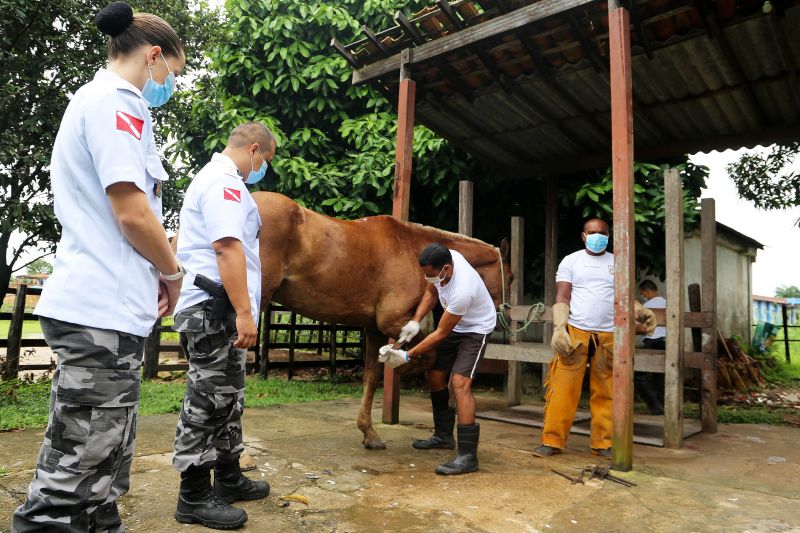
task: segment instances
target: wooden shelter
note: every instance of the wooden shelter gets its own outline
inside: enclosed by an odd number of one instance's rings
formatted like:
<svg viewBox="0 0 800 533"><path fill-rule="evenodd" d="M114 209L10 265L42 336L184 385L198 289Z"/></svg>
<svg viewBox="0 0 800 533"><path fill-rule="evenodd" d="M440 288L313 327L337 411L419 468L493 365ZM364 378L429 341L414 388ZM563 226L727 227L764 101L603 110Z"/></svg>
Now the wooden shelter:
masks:
<svg viewBox="0 0 800 533"><path fill-rule="evenodd" d="M396 26L379 32L363 26L364 38L345 46L335 40L331 43L354 68L353 84L370 83L397 104L398 118L394 216L408 218L414 121L418 121L511 178L547 177L547 218L545 246L545 303L551 305L555 298L557 175L612 164L614 189L615 317L613 467L626 470L632 467L634 322L632 317L634 272L633 155L642 160L665 158L692 152L741 147L796 139L800 133L800 90L796 67L800 52L800 19L800 0L721 0L611 0L440 0L414 16L395 12ZM705 431L716 431L715 253L703 253L701 312L685 313L682 262L682 187L677 171L669 171L665 178L667 254L667 350L662 353L636 353L636 367L666 373L665 446L680 447L683 436L682 375L684 365L703 370L702 426ZM509 360L509 403L519 402L519 361L547 361L550 357L547 327L544 344L496 346L491 356ZM385 375L384 422L397 422L397 382L390 370ZM702 233L705 251L715 249L714 200L703 200ZM683 352L684 327L703 328L709 339L700 352ZM518 280L511 297L519 304L521 284ZM517 237L524 231L520 220L511 223ZM523 320L525 308L516 308L512 319ZM521 248L512 261L521 266Z"/></svg>

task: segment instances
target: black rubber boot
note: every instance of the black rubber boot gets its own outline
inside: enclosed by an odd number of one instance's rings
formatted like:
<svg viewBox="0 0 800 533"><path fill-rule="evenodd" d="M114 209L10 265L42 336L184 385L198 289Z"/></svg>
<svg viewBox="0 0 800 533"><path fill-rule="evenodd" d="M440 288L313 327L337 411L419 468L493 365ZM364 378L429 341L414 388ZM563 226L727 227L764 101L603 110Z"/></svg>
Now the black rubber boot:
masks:
<svg viewBox="0 0 800 533"><path fill-rule="evenodd" d="M455 475L473 472L477 471L479 467L477 455L477 450L479 438L479 424L473 424L471 425L458 425L458 452L456 458L448 463L440 465L436 468L436 473L442 475Z"/></svg>
<svg viewBox="0 0 800 533"><path fill-rule="evenodd" d="M238 456L234 457L226 456L217 460L214 469L215 473L214 480L214 490L218 497L227 503L231 503L235 501L245 501L261 499L267 497L270 491L270 485L265 481L253 481L243 475L240 468Z"/></svg>
<svg viewBox="0 0 800 533"><path fill-rule="evenodd" d="M455 442L453 432L456 414L454 409L450 408L443 410L433 411L434 429L434 434L428 439L416 439L412 442L412 446L417 449L455 449Z"/></svg>
<svg viewBox="0 0 800 533"><path fill-rule="evenodd" d="M211 486L210 477L211 466L192 466L181 474L181 481L178 504L174 519L181 523L197 523L209 528L218 529L234 529L243 525L247 520L247 515L245 511L231 506L217 496Z"/></svg>

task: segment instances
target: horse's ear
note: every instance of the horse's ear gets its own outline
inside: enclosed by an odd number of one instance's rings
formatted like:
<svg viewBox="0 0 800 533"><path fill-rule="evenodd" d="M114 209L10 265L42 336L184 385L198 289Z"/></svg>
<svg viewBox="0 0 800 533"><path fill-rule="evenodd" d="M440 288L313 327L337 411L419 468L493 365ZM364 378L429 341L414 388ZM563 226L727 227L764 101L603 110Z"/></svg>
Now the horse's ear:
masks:
<svg viewBox="0 0 800 533"><path fill-rule="evenodd" d="M508 238L503 238L500 244L500 253L502 260L507 264L510 260L510 244Z"/></svg>

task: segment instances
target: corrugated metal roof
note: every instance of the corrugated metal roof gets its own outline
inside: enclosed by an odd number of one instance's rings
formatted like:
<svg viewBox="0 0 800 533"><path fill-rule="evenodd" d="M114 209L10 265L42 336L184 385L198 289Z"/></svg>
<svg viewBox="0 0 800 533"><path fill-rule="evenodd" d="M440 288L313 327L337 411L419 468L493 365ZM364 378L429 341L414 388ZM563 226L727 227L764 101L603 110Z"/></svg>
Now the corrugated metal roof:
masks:
<svg viewBox="0 0 800 533"><path fill-rule="evenodd" d="M498 38L481 48L502 71L501 84L473 50L461 50L442 56L459 78L455 80L434 61L414 65L413 76L417 84L416 120L486 161L522 175L564 172L607 164L610 152L610 92L607 65L607 11L600 1L576 12L542 20L516 33ZM637 0L635 14L643 20L644 42L639 31L632 30L633 53L634 135L637 158L663 158L690 152L766 144L800 135L800 96L794 94L789 75L800 63L800 1L773 2L790 51L792 65L787 69L776 32L761 0L719 0L715 2L662 0ZM363 67L415 45L399 26L377 34L387 48L382 52L366 39L347 46ZM464 0L451 4L467 27L502 15L498 0ZM437 7L411 17L413 26L429 41L457 31ZM374 84L392 99L396 98L397 74L393 72ZM505 2L515 9L536 1ZM709 7L704 19L702 5Z"/></svg>

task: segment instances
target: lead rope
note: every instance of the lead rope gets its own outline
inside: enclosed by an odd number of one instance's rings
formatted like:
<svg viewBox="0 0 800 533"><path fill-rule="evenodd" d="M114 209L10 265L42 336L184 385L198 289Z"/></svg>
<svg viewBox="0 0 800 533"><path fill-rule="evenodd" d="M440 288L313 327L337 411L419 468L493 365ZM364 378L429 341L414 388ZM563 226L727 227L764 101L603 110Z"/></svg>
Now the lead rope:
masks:
<svg viewBox="0 0 800 533"><path fill-rule="evenodd" d="M527 311L525 320L520 328L512 329L505 317L505 311L512 306L506 302L504 266L502 255L499 248L495 247L499 257L501 278L501 298L502 302L497 311L498 321L506 332L511 335L515 335L524 331L528 328L531 323L541 321L541 316L545 310L545 305L541 301L530 306Z"/></svg>

